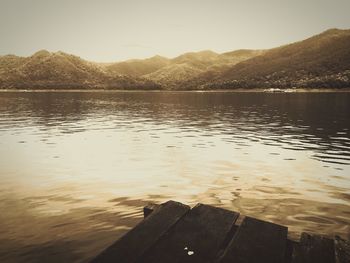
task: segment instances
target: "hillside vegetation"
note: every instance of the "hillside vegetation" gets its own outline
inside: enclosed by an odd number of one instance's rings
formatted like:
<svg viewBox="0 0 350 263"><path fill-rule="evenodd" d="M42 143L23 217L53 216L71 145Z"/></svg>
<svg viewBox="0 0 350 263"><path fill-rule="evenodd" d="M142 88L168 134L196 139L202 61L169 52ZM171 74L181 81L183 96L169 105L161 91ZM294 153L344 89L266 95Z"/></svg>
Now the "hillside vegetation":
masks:
<svg viewBox="0 0 350 263"><path fill-rule="evenodd" d="M213 88L243 88L266 87L273 87L286 88L290 87L317 88L335 88L350 87L350 30L344 30L332 29L303 41L276 48L269 50L264 54L247 60L216 74L214 77L201 85Z"/></svg>
<svg viewBox="0 0 350 263"><path fill-rule="evenodd" d="M13 55L0 56L0 88L5 89L116 89L204 89L267 88L292 88L350 88L350 30L331 29L302 41L267 50L239 50L219 54L209 50L186 53L171 59L159 56L155 56L147 59L137 59L114 63L96 63L87 61L79 57L61 52L50 52L42 50L29 57L20 57Z"/></svg>
<svg viewBox="0 0 350 263"><path fill-rule="evenodd" d="M27 58L19 57L11 55L0 57L0 87L8 89L14 88L19 89L90 89L95 88L118 89L150 89L159 88L155 83L144 78L140 78L119 74L113 74L109 72L104 68L95 63L86 61L76 56L60 52L51 53L45 50L42 50Z"/></svg>

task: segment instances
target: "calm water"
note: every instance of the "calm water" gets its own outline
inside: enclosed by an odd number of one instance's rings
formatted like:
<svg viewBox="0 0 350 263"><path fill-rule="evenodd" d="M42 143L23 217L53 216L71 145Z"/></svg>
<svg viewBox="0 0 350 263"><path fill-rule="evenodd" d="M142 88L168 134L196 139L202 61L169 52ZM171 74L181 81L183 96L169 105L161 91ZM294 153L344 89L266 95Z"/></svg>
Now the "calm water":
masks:
<svg viewBox="0 0 350 263"><path fill-rule="evenodd" d="M337 234L347 238L350 231L350 93L303 93L283 94L214 92L210 93L126 92L48 92L44 93L0 93L0 262L29 262L77 262L86 261L112 242L142 218L142 208L148 201L161 202L172 199L193 205L198 202L214 205L289 226L292 238L297 238L301 231L330 235Z"/></svg>

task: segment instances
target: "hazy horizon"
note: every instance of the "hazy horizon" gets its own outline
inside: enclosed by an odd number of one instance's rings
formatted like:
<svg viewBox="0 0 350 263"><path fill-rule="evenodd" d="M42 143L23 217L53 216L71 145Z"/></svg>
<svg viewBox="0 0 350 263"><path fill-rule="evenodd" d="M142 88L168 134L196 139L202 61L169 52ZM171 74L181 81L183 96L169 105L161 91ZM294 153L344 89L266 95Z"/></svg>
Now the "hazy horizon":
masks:
<svg viewBox="0 0 350 263"><path fill-rule="evenodd" d="M172 58L187 52L195 52L205 50L210 50L220 53L241 49L267 49L302 40L331 28L350 29L350 18L347 12L350 8L350 2L344 0L334 1L323 0L319 1L313 0L307 2L299 1L250 1L179 1L175 2L155 0L145 2L129 1L66 1L55 1L31 0L27 1L11 0L0 0L0 33L2 37L2 43L0 47L0 55L13 54L20 56L29 56L38 51L44 49L53 52L61 51L79 56L89 61L104 62L111 62L122 61L129 59L143 59L157 55Z"/></svg>
<svg viewBox="0 0 350 263"><path fill-rule="evenodd" d="M241 50L249 50L245 48L240 48L242 49L227 50L222 52L218 52L214 50L210 49L205 49L193 51L186 51L184 52L171 57L166 56L161 54L156 54L146 57L138 58L140 57L132 57L120 60L112 61L95 61L81 57L81 58L91 62L102 63L110 63L121 62L131 60L139 60L151 58L158 56L170 59L172 59L187 53L192 53L209 51L214 52L218 54L222 54L227 52L231 52ZM63 52L64 53L72 55L78 55L76 54L70 53L63 50L53 50L41 49L39 50L33 52L33 53L22 57L27 57L33 55L38 52L47 51L51 53ZM322 32L320 32L320 34L328 30L334 29L341 30L350 30L350 29L330 28ZM6 55L14 55L18 56L19 55L12 53L8 53L10 54L3 54ZM292 43L305 40L305 39L301 39L293 42ZM278 47L276 46L277 47L264 48L267 49L272 49ZM290 43L287 43L280 45L281 46L288 44L292 44ZM314 36L310 36L306 38L307 39L308 38Z"/></svg>

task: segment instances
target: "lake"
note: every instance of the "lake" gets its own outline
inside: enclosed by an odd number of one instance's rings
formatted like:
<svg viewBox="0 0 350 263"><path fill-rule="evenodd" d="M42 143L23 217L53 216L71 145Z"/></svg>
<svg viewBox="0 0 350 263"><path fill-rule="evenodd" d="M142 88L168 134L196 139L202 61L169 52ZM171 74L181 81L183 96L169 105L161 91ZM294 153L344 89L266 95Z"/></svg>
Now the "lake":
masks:
<svg viewBox="0 0 350 263"><path fill-rule="evenodd" d="M0 262L86 262L142 219L142 207L149 202L159 203L171 199L193 205L199 202L233 210L255 217L289 226L291 238L298 238L301 231L329 235L337 234L348 239L350 235L350 93L334 92L290 93L234 92L0 92Z"/></svg>

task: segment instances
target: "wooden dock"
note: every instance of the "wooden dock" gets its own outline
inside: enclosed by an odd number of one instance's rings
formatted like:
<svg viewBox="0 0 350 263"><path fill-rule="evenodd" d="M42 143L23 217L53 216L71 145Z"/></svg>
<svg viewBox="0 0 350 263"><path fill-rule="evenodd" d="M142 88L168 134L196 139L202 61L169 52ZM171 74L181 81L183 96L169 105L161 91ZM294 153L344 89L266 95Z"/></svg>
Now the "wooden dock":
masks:
<svg viewBox="0 0 350 263"><path fill-rule="evenodd" d="M160 205L149 205L144 208L144 215L145 219L91 261L97 263L115 262L122 263L255 263L350 263L350 243L338 237L331 239L324 237L302 233L301 237L299 242L292 241L287 238L288 231L287 227L249 217L241 217L239 213L198 203L192 210L189 206L173 201L169 201Z"/></svg>

